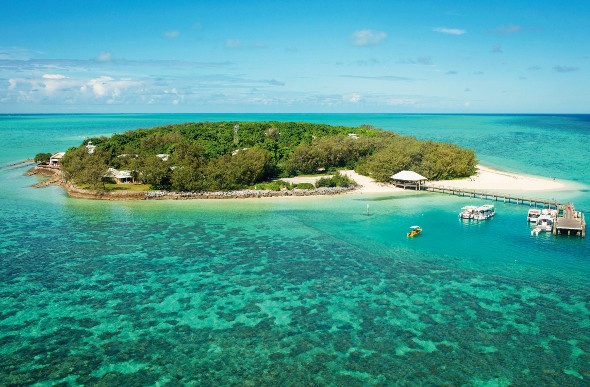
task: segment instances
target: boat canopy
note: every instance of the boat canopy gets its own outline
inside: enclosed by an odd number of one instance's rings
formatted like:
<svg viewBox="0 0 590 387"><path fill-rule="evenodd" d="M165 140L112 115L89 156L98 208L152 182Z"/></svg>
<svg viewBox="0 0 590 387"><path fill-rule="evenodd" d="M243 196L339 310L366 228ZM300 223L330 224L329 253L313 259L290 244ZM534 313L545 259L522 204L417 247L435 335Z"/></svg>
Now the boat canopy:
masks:
<svg viewBox="0 0 590 387"><path fill-rule="evenodd" d="M421 227L419 226L411 226L410 229L418 229Z"/></svg>

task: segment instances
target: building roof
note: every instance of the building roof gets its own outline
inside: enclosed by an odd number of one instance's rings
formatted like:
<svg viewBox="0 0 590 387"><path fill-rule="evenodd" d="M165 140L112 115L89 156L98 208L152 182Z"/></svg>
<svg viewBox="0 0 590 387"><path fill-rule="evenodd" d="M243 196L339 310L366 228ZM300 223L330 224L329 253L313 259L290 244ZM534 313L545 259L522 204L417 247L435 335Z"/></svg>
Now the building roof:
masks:
<svg viewBox="0 0 590 387"><path fill-rule="evenodd" d="M104 177L121 179L131 178L131 171L125 170L120 170L120 171L114 168L109 168L105 174Z"/></svg>
<svg viewBox="0 0 590 387"><path fill-rule="evenodd" d="M417 181L428 180L427 178L413 171L409 171L403 170L393 175L391 178L395 180L408 181Z"/></svg>
<svg viewBox="0 0 590 387"><path fill-rule="evenodd" d="M65 154L65 152L58 152L56 153L50 157L53 159L61 159Z"/></svg>

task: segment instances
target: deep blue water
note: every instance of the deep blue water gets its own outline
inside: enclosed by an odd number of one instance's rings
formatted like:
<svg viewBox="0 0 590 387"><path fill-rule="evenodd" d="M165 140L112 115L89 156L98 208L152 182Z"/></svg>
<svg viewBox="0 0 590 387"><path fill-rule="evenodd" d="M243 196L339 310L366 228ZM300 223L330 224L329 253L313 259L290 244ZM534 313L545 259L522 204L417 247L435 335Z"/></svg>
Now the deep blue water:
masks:
<svg viewBox="0 0 590 387"><path fill-rule="evenodd" d="M426 193L394 195L355 195L294 199L201 201L101 202L68 198L59 187L29 188L39 178L22 176L28 166L10 166L39 152L55 152L79 145L84 138L179 122L213 120L289 120L353 126L367 124L424 139L447 141L475 149L481 163L498 168L578 182L575 189L549 194L562 201L573 200L579 209L590 209L588 159L590 152L590 115L437 115L229 114L137 115L46 115L0 116L0 180L1 221L0 259L0 385L102 384L107 385L359 385L400 384L433 385L587 385L590 377L590 250L586 239L546 235L532 236L525 218L528 207L495 202L497 215L487 222L462 222L457 219L458 208L481 200ZM410 240L404 236L410 224L419 224L425 229L422 236Z"/></svg>

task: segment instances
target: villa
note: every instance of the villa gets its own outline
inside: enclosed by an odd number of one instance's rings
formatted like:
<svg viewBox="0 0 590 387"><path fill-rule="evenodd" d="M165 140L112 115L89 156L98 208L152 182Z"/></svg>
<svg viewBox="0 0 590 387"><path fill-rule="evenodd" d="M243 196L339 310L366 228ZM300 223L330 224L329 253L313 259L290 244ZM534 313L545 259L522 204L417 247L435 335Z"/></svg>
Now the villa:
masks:
<svg viewBox="0 0 590 387"><path fill-rule="evenodd" d="M131 183L133 179L131 173L131 171L127 170L120 170L120 171L114 168L109 168L106 173L103 177L108 180L112 180L113 181L117 184Z"/></svg>

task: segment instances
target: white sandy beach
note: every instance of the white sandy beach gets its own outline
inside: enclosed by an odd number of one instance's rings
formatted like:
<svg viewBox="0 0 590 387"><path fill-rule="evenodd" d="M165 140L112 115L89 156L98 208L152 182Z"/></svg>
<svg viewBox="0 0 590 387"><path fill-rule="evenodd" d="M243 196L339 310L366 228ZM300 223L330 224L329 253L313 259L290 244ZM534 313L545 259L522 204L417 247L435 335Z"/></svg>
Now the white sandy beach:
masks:
<svg viewBox="0 0 590 387"><path fill-rule="evenodd" d="M438 181L427 183L430 184L448 187L467 189L488 190L507 192L552 191L567 189L566 188L571 183L557 180L552 178L499 171L482 165L477 165L477 174L467 179Z"/></svg>
<svg viewBox="0 0 590 387"><path fill-rule="evenodd" d="M426 184L463 189L490 191L506 193L523 192L533 192L554 191L566 189L568 185L566 182L561 181L550 178L505 172L497 170L481 165L477 165L477 174L467 179L454 180L434 181L427 182ZM354 180L361 186L355 193L382 193L403 192L402 188L396 187L392 184L382 183L376 182L372 179L361 175L351 170L340 171ZM298 183L307 182L314 183L321 176L315 177L299 177L283 179L292 183Z"/></svg>

